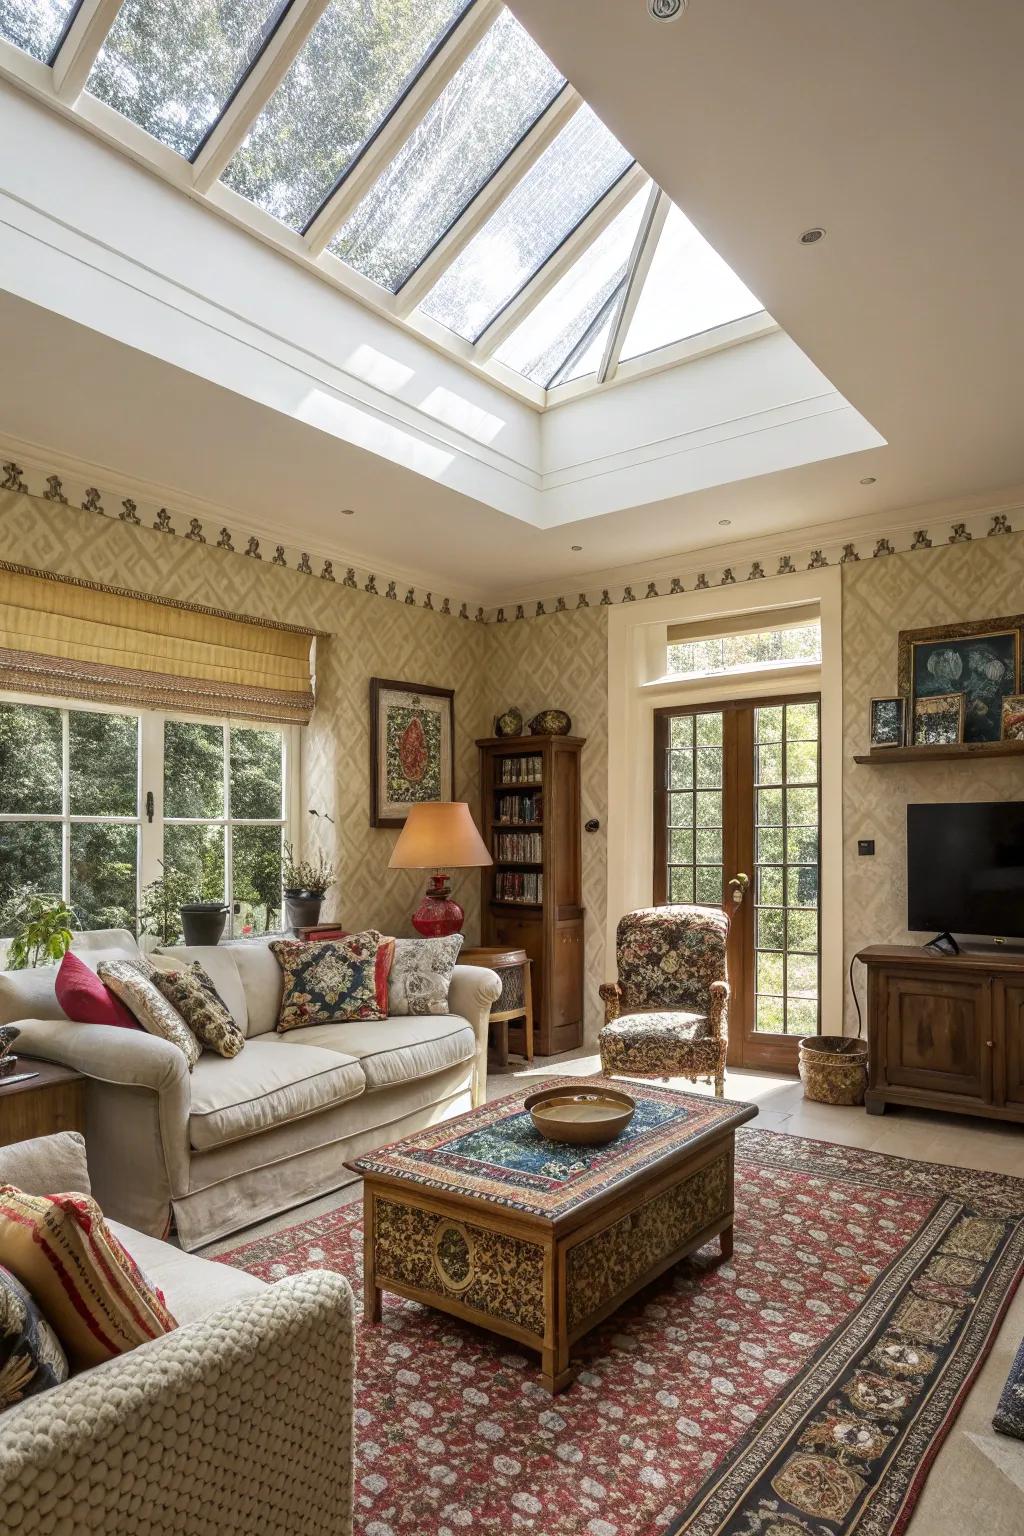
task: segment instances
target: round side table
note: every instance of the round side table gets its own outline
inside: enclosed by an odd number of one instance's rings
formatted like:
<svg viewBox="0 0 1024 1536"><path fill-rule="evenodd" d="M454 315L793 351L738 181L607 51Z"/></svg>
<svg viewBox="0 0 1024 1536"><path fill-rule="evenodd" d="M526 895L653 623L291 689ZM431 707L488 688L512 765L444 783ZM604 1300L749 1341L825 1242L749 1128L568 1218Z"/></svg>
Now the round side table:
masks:
<svg viewBox="0 0 1024 1536"><path fill-rule="evenodd" d="M491 1007L490 1023L494 1025L498 1052L495 1067L504 1068L508 1061L509 1021L523 1019L525 1058L530 1064L534 1060L531 961L524 949L505 947L463 948L458 963L483 966L495 971L501 980L502 991Z"/></svg>

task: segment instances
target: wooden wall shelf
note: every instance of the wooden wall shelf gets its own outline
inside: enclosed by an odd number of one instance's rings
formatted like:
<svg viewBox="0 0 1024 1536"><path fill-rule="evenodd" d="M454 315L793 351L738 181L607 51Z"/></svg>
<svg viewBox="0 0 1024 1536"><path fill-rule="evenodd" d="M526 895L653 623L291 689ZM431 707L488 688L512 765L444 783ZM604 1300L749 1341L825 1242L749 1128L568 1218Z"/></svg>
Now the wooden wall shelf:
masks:
<svg viewBox="0 0 1024 1536"><path fill-rule="evenodd" d="M985 759L1018 756L1024 757L1024 742L1010 741L968 743L944 746L916 746L877 748L866 754L854 755L854 763L866 765L890 765L939 761L963 761L980 758Z"/></svg>

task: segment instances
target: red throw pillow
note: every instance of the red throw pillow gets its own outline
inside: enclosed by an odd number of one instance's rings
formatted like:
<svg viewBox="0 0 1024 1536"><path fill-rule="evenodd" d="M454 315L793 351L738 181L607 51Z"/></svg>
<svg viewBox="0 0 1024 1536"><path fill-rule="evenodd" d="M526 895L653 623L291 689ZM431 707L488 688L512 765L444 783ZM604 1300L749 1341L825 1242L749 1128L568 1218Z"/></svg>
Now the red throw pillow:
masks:
<svg viewBox="0 0 1024 1536"><path fill-rule="evenodd" d="M55 980L55 991L58 1003L70 1020L77 1022L104 1024L123 1028L140 1029L139 1023L127 1007L84 962L68 950L63 958Z"/></svg>

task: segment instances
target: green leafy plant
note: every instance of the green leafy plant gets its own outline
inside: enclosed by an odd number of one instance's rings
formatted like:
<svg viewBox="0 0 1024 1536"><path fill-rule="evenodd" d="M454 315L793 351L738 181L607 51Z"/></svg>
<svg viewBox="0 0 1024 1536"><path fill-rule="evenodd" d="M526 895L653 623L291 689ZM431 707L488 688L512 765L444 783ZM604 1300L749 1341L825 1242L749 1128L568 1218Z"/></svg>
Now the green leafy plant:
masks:
<svg viewBox="0 0 1024 1536"><path fill-rule="evenodd" d="M168 872L162 864L163 874L142 889L138 918L139 935L154 935L162 945L179 943L182 936L180 910L182 906L196 899L192 877L188 873L180 871Z"/></svg>
<svg viewBox="0 0 1024 1536"><path fill-rule="evenodd" d="M71 945L74 930L80 927L77 915L61 896L36 890L33 886L23 886L11 893L5 904L0 925L12 934L7 954L7 969L18 970L60 961Z"/></svg>
<svg viewBox="0 0 1024 1536"><path fill-rule="evenodd" d="M285 859L283 873L283 884L286 895L300 892L322 897L335 883L335 874L332 864L323 852L318 852L315 859L296 860L293 847L290 843L284 843Z"/></svg>

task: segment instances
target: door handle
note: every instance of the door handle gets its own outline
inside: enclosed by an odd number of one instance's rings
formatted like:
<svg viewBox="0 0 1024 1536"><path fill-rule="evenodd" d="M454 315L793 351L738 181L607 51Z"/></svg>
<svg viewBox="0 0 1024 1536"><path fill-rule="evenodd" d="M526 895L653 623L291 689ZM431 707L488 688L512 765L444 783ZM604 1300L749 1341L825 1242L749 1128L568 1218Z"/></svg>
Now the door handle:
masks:
<svg viewBox="0 0 1024 1536"><path fill-rule="evenodd" d="M732 896L733 903L738 907L743 901L750 883L750 876L740 871L728 881Z"/></svg>

